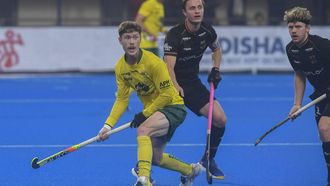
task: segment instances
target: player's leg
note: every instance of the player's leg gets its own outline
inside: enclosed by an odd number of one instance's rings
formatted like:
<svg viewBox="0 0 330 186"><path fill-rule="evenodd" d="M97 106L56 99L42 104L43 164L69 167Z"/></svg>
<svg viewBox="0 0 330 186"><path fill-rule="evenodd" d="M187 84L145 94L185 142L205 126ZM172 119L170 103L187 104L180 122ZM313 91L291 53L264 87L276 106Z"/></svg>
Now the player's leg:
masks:
<svg viewBox="0 0 330 186"><path fill-rule="evenodd" d="M216 164L214 158L217 151L218 147L225 132L226 116L219 102L215 100L214 103L213 119L211 131L210 148L211 146L210 153L210 157L212 157L210 160L210 171L213 177L219 179L224 179L224 174ZM208 106L210 93L208 89L199 81L192 85L183 87L185 92L185 98L184 96L185 105L193 112L197 115L207 117L208 115ZM201 159L200 164L206 167L206 159L207 145L205 151Z"/></svg>
<svg viewBox="0 0 330 186"><path fill-rule="evenodd" d="M189 164L182 161L176 158L172 155L163 152L166 144L172 137L177 127L185 120L186 112L183 105L179 106L174 104L173 106L168 106L161 110L163 117L167 120L168 126L166 134L160 137L156 137L152 138L153 148L153 163L163 168L175 171L181 173L180 185L184 186L187 185L192 185L195 177L198 176L201 169L201 166L197 164Z"/></svg>
<svg viewBox="0 0 330 186"><path fill-rule="evenodd" d="M214 159L216 155L216 153L220 144L225 131L225 127L227 119L223 109L219 103L219 102L215 100L214 103L214 109L212 119L213 117L212 124L210 142L210 156L209 154L210 160L210 171L213 177L219 179L224 179L224 174L217 165ZM200 112L203 116L207 117L208 111L208 105L210 104L206 104L200 111ZM204 155L201 160L200 162L205 168L206 164L206 153L207 149L206 147Z"/></svg>
<svg viewBox="0 0 330 186"><path fill-rule="evenodd" d="M328 176L328 186L330 183L330 105L329 100L325 100L315 106L315 111L316 119L318 123L318 128L320 136L320 138L322 142L322 147L325 160L327 166Z"/></svg>
<svg viewBox="0 0 330 186"><path fill-rule="evenodd" d="M150 178L150 173L152 164L153 154L153 149L152 138L165 135L167 133L169 125L166 119L161 112L157 112L153 114L145 121L145 122L138 127L137 131L138 155L138 177L136 185L151 185Z"/></svg>

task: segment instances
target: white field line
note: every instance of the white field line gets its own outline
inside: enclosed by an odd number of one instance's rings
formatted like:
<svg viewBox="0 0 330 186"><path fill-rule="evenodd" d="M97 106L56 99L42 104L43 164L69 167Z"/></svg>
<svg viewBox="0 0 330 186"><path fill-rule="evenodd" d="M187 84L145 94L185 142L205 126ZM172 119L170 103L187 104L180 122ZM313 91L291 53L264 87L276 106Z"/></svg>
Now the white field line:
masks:
<svg viewBox="0 0 330 186"><path fill-rule="evenodd" d="M94 102L110 102L115 100L115 98L102 99L92 98L74 99L76 98L71 99L65 98L67 99L5 99L1 100L0 98L0 103L80 103L89 102L87 103ZM292 97L222 97L224 98L219 98L220 102L225 101L235 102L250 101L248 102L255 101L292 101ZM129 102L139 102L139 100L135 99L133 99Z"/></svg>
<svg viewBox="0 0 330 186"><path fill-rule="evenodd" d="M0 145L0 149L18 148L18 149L23 148L66 148L71 146L73 145L68 145L61 144L57 145ZM280 147L278 146L319 146L322 144L320 143L262 143L257 146L265 146L269 147L274 146ZM104 148L123 147L135 147L138 145L134 144L92 144L85 147L94 148ZM169 144L166 146L171 147L203 147L206 145L204 144L189 144L180 143L176 144ZM252 143L223 143L225 144L221 144L221 146L235 147L237 146L242 147L240 146L245 146L249 147L250 146L254 146L254 144Z"/></svg>

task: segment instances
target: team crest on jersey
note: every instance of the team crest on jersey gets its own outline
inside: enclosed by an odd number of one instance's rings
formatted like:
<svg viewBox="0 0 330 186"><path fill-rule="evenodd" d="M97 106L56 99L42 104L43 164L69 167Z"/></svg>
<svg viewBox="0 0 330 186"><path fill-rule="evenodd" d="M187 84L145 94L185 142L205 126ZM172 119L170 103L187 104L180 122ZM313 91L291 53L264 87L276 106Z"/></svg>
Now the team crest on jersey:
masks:
<svg viewBox="0 0 330 186"><path fill-rule="evenodd" d="M204 40L203 39L200 43L200 49L205 49L206 47L206 41Z"/></svg>
<svg viewBox="0 0 330 186"><path fill-rule="evenodd" d="M140 82L136 84L135 87L138 93L139 92L141 91L148 92L150 88L148 87L150 86L148 86L143 83Z"/></svg>

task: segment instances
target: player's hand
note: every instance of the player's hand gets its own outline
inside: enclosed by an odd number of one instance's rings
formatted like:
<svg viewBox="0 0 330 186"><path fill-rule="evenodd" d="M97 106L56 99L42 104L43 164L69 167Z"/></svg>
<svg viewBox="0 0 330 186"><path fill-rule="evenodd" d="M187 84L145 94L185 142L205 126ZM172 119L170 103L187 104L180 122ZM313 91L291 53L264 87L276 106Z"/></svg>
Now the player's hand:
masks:
<svg viewBox="0 0 330 186"><path fill-rule="evenodd" d="M219 68L215 67L213 67L209 75L207 81L210 82L208 83L213 82L214 86L215 90L216 89L222 78L221 79Z"/></svg>
<svg viewBox="0 0 330 186"><path fill-rule="evenodd" d="M299 115L300 114L296 115L294 113L301 108L301 105L293 105L289 113L289 116L291 119L292 120L296 119Z"/></svg>
<svg viewBox="0 0 330 186"><path fill-rule="evenodd" d="M178 86L176 88L179 93L180 96L183 97L184 97L184 89L183 91L182 87Z"/></svg>
<svg viewBox="0 0 330 186"><path fill-rule="evenodd" d="M142 112L139 113L135 115L133 120L130 124L131 129L132 128L136 128L140 126L140 125L148 118L144 116Z"/></svg>
<svg viewBox="0 0 330 186"><path fill-rule="evenodd" d="M99 138L97 141L100 142L98 141L103 141L107 139L108 139L109 135L110 134L106 134L113 129L112 128L112 127L106 124L105 124L101 130L100 130L98 134Z"/></svg>

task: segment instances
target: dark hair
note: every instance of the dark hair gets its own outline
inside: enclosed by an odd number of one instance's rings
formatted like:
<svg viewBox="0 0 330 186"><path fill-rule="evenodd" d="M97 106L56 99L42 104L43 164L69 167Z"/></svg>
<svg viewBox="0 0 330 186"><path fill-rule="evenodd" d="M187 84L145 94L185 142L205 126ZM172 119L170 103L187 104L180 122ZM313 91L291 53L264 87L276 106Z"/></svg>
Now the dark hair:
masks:
<svg viewBox="0 0 330 186"><path fill-rule="evenodd" d="M188 0L182 0L182 8L184 11ZM205 7L205 3L204 0L202 0L203 7L204 5Z"/></svg>
<svg viewBox="0 0 330 186"><path fill-rule="evenodd" d="M140 25L134 21L126 21L122 22L119 26L118 31L120 37L125 33L138 32L140 35L142 29Z"/></svg>
<svg viewBox="0 0 330 186"><path fill-rule="evenodd" d="M288 23L293 22L302 22L306 24L310 24L312 17L309 10L306 8L299 7L295 7L289 10L285 11L284 16L284 21Z"/></svg>

